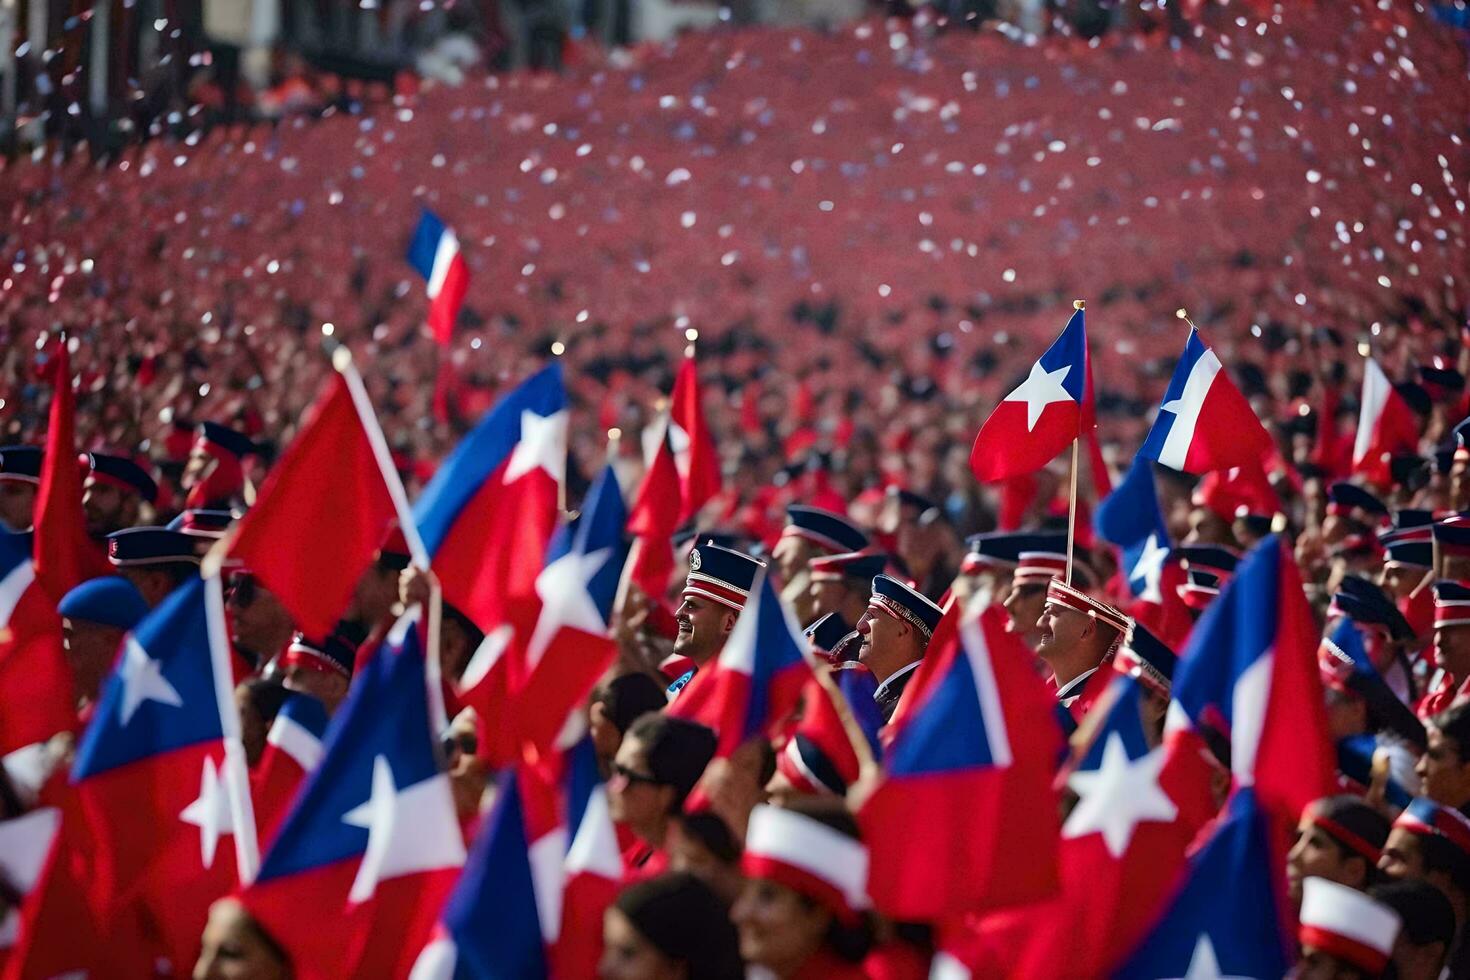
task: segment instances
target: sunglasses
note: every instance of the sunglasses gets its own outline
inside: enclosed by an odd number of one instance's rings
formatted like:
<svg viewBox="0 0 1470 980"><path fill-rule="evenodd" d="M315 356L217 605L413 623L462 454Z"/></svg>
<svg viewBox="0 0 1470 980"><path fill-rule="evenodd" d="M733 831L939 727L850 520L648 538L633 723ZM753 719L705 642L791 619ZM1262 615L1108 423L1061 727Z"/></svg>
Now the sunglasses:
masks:
<svg viewBox="0 0 1470 980"><path fill-rule="evenodd" d="M614 762L611 766L611 776L620 777L631 785L641 784L654 785L663 785L662 781L653 776L637 772L622 764Z"/></svg>
<svg viewBox="0 0 1470 980"><path fill-rule="evenodd" d="M440 742L445 755L452 755L456 750L465 755L472 755L476 753L477 747L477 736L471 732L463 732L458 734L446 734Z"/></svg>

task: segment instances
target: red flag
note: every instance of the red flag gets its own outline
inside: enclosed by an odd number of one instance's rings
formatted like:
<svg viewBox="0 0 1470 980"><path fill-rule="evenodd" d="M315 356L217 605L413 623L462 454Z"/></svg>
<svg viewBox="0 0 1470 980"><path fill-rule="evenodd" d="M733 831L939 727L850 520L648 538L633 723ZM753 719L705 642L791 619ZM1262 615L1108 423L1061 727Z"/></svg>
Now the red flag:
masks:
<svg viewBox="0 0 1470 980"><path fill-rule="evenodd" d="M638 538L631 559L630 580L647 595L657 600L663 596L673 569L672 536L679 523L682 495L673 449L670 444L669 432L665 431L641 484L629 515L627 530Z"/></svg>
<svg viewBox="0 0 1470 980"><path fill-rule="evenodd" d="M105 557L88 536L82 504L82 481L75 441L75 402L65 336L57 344L53 364L53 396L35 513L33 551L37 581L53 602L58 602L69 590L86 579L114 573Z"/></svg>
<svg viewBox="0 0 1470 980"><path fill-rule="evenodd" d="M263 486L257 503L241 521L229 553L240 559L287 608L298 627L309 637L323 637L332 630L395 515L394 505L368 435L344 377L338 373Z"/></svg>
<svg viewBox="0 0 1470 980"><path fill-rule="evenodd" d="M1398 394L1377 362L1371 358L1365 361L1358 427L1353 449L1352 472L1364 474L1373 484L1382 487L1392 484L1387 462L1392 455L1416 452L1419 435L1419 423L1412 410L1402 396Z"/></svg>
<svg viewBox="0 0 1470 980"><path fill-rule="evenodd" d="M8 706L0 710L0 755L74 728L77 724L72 673L63 651L60 619L55 604L35 579L34 561L25 553L24 536L0 534L0 705Z"/></svg>
<svg viewBox="0 0 1470 980"><path fill-rule="evenodd" d="M682 500L678 513L679 523L689 521L706 503L721 491L720 464L714 441L704 420L694 357L686 357L678 370L672 394L670 411L671 437L678 467Z"/></svg>

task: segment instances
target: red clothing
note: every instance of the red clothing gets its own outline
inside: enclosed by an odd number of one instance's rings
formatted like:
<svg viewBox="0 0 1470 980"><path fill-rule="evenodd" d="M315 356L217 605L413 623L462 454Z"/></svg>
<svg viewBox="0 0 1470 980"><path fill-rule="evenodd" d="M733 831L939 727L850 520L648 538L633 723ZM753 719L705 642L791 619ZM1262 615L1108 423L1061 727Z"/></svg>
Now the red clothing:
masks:
<svg viewBox="0 0 1470 980"><path fill-rule="evenodd" d="M624 848L622 853L624 868L624 885L646 880L656 877L669 869L669 858L664 850L655 848L641 840L635 839L632 846Z"/></svg>
<svg viewBox="0 0 1470 980"><path fill-rule="evenodd" d="M803 963L792 976L792 980L872 980L873 975L866 970L863 965L846 962L823 948Z"/></svg>

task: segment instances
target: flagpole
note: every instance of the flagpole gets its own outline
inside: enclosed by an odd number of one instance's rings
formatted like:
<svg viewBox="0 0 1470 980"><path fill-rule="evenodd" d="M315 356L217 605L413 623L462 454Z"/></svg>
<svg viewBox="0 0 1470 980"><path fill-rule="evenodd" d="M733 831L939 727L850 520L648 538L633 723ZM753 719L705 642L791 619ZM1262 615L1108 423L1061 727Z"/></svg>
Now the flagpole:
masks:
<svg viewBox="0 0 1470 980"><path fill-rule="evenodd" d="M558 495L558 512L565 518L568 512L567 506L566 475L567 466L563 465L562 470L562 475L558 481L557 489ZM552 343L550 350L554 357L561 358L566 350L566 343L559 339ZM568 443L568 453L570 453L570 444Z"/></svg>
<svg viewBox="0 0 1470 980"><path fill-rule="evenodd" d="M1079 457L1082 418L1085 413L1079 411L1079 432L1074 438L1072 445L1069 486L1067 558L1065 584L1071 585L1073 572L1078 481ZM1085 301L1079 299L1074 301L1074 310L1085 311ZM1088 393L1084 391L1084 401Z"/></svg>

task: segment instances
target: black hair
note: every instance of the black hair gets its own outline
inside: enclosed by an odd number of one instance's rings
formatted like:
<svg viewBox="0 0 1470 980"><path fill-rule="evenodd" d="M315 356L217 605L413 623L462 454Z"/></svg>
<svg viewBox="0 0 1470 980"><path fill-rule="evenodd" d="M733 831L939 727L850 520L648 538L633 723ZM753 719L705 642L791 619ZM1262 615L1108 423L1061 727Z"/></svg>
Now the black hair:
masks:
<svg viewBox="0 0 1470 980"><path fill-rule="evenodd" d="M1417 837L1426 874L1438 872L1445 872L1453 886L1464 894L1470 897L1470 856L1456 844L1436 833L1418 833Z"/></svg>
<svg viewBox="0 0 1470 980"><path fill-rule="evenodd" d="M679 820L681 831L684 835L696 841L722 863L733 865L739 861L743 850L741 843L724 819L707 809L680 816Z"/></svg>
<svg viewBox="0 0 1470 980"><path fill-rule="evenodd" d="M641 715L629 727L625 737L636 738L644 745L650 773L659 783L671 786L677 791L671 806L671 812L678 812L714 756L718 741L713 730L698 723L652 711Z"/></svg>
<svg viewBox="0 0 1470 980"><path fill-rule="evenodd" d="M659 710L667 704L666 690L645 673L627 673L614 678L603 687L597 699L603 704L604 716L621 733L626 733L632 722L646 713Z"/></svg>
<svg viewBox="0 0 1470 980"><path fill-rule="evenodd" d="M1447 951L1455 936L1455 921L1454 912L1448 898L1437 888L1422 880L1398 880L1377 885L1367 891L1369 895L1398 912L1402 920L1403 933L1413 945L1421 946L1436 942L1443 943Z"/></svg>
<svg viewBox="0 0 1470 980"><path fill-rule="evenodd" d="M477 650L484 640L485 634L469 617L456 607L446 602L442 604L442 613L445 624L453 623L466 634L467 647L472 653Z"/></svg>
<svg viewBox="0 0 1470 980"><path fill-rule="evenodd" d="M1429 723L1448 739L1454 742L1462 763L1470 763L1470 703L1454 706L1431 717Z"/></svg>
<svg viewBox="0 0 1470 980"><path fill-rule="evenodd" d="M1343 794L1320 799L1311 805L1313 816L1326 819L1380 851L1385 844L1391 828L1390 822L1382 813L1357 796ZM1332 828L1321 826L1322 831L1335 845L1344 859L1358 858L1364 862L1365 869L1364 888L1375 884L1381 877L1375 860L1349 845Z"/></svg>
<svg viewBox="0 0 1470 980"><path fill-rule="evenodd" d="M694 875L682 872L672 872L628 886L615 898L614 907L623 914L640 934L666 957L685 965L690 980L742 980L745 967L740 959L738 934L730 920L728 908L708 886Z"/></svg>
<svg viewBox="0 0 1470 980"><path fill-rule="evenodd" d="M290 693L278 680L258 677L252 677L242 683L247 701L261 717L267 727L271 725Z"/></svg>

